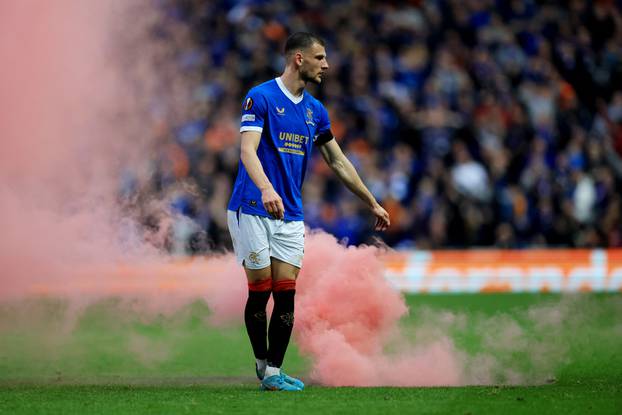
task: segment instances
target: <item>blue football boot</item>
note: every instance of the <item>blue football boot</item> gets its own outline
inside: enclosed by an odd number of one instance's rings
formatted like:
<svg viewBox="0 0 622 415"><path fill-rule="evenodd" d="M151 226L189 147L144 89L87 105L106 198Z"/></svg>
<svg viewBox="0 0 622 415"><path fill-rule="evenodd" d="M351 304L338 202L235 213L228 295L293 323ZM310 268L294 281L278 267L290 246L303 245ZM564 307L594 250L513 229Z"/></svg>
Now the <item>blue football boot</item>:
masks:
<svg viewBox="0 0 622 415"><path fill-rule="evenodd" d="M272 375L264 378L261 382L261 389L269 391L301 391L302 389L285 381L284 376L280 375Z"/></svg>
<svg viewBox="0 0 622 415"><path fill-rule="evenodd" d="M297 387L302 390L303 390L305 386L303 382L300 380L296 378L290 376L285 373L281 369L281 375L287 383L289 383ZM256 365L256 375L259 380L262 381L264 377L265 373L265 367L263 371L260 371L257 364Z"/></svg>
<svg viewBox="0 0 622 415"><path fill-rule="evenodd" d="M286 374L281 369L281 376L284 378L285 382L286 382L297 387L301 390L303 390L305 386L303 382L300 380L296 378L290 376Z"/></svg>

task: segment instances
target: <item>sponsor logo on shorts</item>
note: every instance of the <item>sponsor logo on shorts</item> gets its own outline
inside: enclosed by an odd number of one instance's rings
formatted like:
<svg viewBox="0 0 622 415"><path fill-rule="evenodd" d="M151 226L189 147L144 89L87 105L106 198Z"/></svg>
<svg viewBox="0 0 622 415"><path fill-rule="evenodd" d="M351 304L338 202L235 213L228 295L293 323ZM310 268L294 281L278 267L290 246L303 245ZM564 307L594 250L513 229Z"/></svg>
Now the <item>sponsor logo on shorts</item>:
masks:
<svg viewBox="0 0 622 415"><path fill-rule="evenodd" d="M242 116L241 122L251 122L255 121L255 114L246 114Z"/></svg>
<svg viewBox="0 0 622 415"><path fill-rule="evenodd" d="M259 254L255 252L251 252L248 256L249 261L257 266L260 262Z"/></svg>
<svg viewBox="0 0 622 415"><path fill-rule="evenodd" d="M252 200L249 202L250 206L255 207L257 206L257 202L254 200Z"/></svg>

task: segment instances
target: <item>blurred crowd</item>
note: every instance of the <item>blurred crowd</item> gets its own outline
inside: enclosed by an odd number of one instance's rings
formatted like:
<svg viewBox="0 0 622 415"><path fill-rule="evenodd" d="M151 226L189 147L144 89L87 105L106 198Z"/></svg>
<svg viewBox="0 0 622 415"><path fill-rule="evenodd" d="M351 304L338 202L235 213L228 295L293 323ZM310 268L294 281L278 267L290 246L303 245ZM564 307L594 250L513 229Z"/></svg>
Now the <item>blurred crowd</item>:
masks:
<svg viewBox="0 0 622 415"><path fill-rule="evenodd" d="M159 160L149 186L167 196L173 214L168 249L175 254L199 253L230 246L225 211L237 170L239 157L239 125L242 99L249 88L279 75L284 67L282 49L287 36L296 31L312 31L325 39L330 71L322 86L308 88L329 110L334 135L378 200L387 208L393 221L390 230L381 235L373 234L373 220L364 206L341 185L322 160L318 152L314 152L304 189L305 219L310 228L321 228L352 244L371 243L378 237L391 247L424 249L478 247L622 247L622 1L448 0L406 1L230 0L158 0L165 18L188 27L186 39L178 44L172 58L193 84L190 116L180 125L168 126L168 143ZM157 222L145 207L144 224ZM154 35L166 37L164 29Z"/></svg>

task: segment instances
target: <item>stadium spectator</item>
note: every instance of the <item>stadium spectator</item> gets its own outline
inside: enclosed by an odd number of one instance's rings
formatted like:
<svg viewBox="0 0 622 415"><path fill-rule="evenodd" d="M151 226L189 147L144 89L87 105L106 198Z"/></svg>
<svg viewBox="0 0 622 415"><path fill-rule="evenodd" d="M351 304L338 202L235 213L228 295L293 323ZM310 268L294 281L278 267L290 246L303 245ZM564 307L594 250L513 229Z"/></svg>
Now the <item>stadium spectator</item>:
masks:
<svg viewBox="0 0 622 415"><path fill-rule="evenodd" d="M283 64L277 53L288 33L305 29L327 38L327 51L332 63L331 76L315 93L328 107L336 136L356 166L361 165L374 196L388 206L395 224L383 238L388 245L441 248L477 245L516 248L534 246L621 246L620 195L622 180L622 3L618 1L462 1L454 0L367 2L338 1L321 7L317 1L226 1L160 0L167 17L187 25L190 35L174 45L179 68L195 79L194 110L184 126L168 126L175 140L161 158L153 187L164 193L176 181L191 177L196 183L193 209L183 208L181 201L171 202L179 221L183 215L199 225L208 243L199 244L200 250L215 249L230 244L220 211L237 169L234 151L238 136L235 130L242 94L255 82L275 77ZM317 170L305 188L308 223L354 243L373 242L372 224L350 199L313 159L309 168ZM178 226L177 236L197 239L197 233ZM188 241L170 246L184 246L187 253L197 252Z"/></svg>

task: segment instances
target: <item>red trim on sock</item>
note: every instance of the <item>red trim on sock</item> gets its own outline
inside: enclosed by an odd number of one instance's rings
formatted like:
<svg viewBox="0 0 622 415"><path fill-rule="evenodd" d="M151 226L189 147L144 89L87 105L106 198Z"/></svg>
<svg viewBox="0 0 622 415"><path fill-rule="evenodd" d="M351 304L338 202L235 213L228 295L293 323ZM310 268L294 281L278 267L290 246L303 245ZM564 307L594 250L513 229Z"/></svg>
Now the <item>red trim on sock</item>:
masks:
<svg viewBox="0 0 622 415"><path fill-rule="evenodd" d="M266 280L262 280L256 281L251 283L251 282L248 283L248 287L249 291L253 291L262 292L271 291L272 287L272 280L270 279L264 279Z"/></svg>
<svg viewBox="0 0 622 415"><path fill-rule="evenodd" d="M295 290L296 284L296 280L290 279L285 279L287 280L282 280L274 281L272 285L272 288L273 292L278 292L291 290Z"/></svg>

